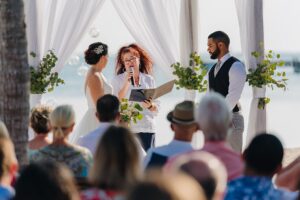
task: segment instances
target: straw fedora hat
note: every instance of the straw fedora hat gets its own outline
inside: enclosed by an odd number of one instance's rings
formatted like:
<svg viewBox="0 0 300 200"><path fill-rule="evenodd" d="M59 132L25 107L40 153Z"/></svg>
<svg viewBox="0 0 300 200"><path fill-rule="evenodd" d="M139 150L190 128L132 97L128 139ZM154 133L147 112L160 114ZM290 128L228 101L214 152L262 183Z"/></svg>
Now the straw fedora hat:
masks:
<svg viewBox="0 0 300 200"><path fill-rule="evenodd" d="M174 110L168 113L167 118L171 123L186 125L192 124L195 123L194 114L194 102L190 101L183 101L175 106Z"/></svg>

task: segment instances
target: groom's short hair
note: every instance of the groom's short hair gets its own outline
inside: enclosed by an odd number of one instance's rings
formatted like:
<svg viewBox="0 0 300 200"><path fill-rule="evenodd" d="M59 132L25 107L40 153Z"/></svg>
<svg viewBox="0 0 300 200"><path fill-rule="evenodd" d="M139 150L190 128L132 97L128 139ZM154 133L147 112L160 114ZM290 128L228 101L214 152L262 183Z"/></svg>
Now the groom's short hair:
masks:
<svg viewBox="0 0 300 200"><path fill-rule="evenodd" d="M216 31L212 33L208 36L208 39L211 38L215 41L218 42L222 42L227 46L225 47L229 47L230 42L230 38L229 37L225 32L221 31Z"/></svg>
<svg viewBox="0 0 300 200"><path fill-rule="evenodd" d="M107 94L97 100L97 111L100 122L107 122L114 121L119 114L119 109L120 103L117 97L113 95Z"/></svg>

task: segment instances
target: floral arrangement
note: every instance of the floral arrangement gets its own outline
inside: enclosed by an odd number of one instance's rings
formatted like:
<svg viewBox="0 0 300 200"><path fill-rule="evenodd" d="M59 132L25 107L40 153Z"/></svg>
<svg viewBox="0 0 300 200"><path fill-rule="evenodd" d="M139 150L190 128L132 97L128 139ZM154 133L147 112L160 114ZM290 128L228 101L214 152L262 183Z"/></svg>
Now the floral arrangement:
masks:
<svg viewBox="0 0 300 200"><path fill-rule="evenodd" d="M121 121L127 123L128 125L132 122L136 124L137 122L137 120L141 120L143 117L144 116L140 113L144 110L143 109L140 105L140 104L132 102L129 102L128 99L123 99L121 100L120 109Z"/></svg>
<svg viewBox="0 0 300 200"><path fill-rule="evenodd" d="M57 58L55 54L50 50L43 58L36 69L35 68L31 66L30 69L30 76L31 74L30 81L31 81L30 88L32 94L42 94L48 92L54 91L54 87L58 86L60 84L64 84L64 80L58 77L58 73L56 72L52 73L51 71L53 67L54 68L57 61ZM36 57L35 53L31 52L30 56Z"/></svg>
<svg viewBox="0 0 300 200"><path fill-rule="evenodd" d="M257 69L249 69L249 74L248 72L246 81L248 81L249 85L255 87L259 88L263 88L265 86L270 87L273 91L274 87L281 88L285 91L286 90L287 82L286 73L285 71L281 72L276 72L277 66L281 67L285 65L284 61L279 60L280 58L280 54L276 54L271 50L269 50L267 54L262 55L261 53L257 52L252 52L252 57L253 55L256 59L263 58L257 65ZM270 98L266 97L262 98L259 98L258 108L260 109L264 109L266 104L270 102Z"/></svg>
<svg viewBox="0 0 300 200"><path fill-rule="evenodd" d="M178 80L175 80L175 84L177 89L184 88L190 90L197 90L200 92L205 92L207 89L207 80L204 79L208 71L206 67L205 67L201 58L196 52L194 52L190 54L190 59L189 66L184 66L180 63L178 62L171 65L172 68L174 68L173 74L177 76Z"/></svg>

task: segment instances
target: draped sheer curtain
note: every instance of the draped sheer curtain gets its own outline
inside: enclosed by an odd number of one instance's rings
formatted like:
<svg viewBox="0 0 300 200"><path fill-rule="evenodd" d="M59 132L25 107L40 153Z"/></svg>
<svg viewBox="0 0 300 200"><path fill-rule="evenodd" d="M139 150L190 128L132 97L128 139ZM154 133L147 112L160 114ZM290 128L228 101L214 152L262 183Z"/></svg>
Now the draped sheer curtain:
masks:
<svg viewBox="0 0 300 200"><path fill-rule="evenodd" d="M264 40L263 10L263 1L261 0L254 1L244 0L235 0L236 7L239 23L241 40L242 50L244 56L245 62L247 69L255 69L257 66L257 61L251 54L252 51L264 52L264 48L263 44ZM252 98L250 108L246 141L246 144L248 144L256 134L261 132L265 132L267 127L266 114L266 107L262 110L258 109L258 102L260 97L265 97L266 88L252 88Z"/></svg>
<svg viewBox="0 0 300 200"><path fill-rule="evenodd" d="M63 67L67 60L76 48L85 33L90 26L94 19L101 9L101 8L105 0L32 0L25 0L25 19L27 30L28 52L33 52L37 54L36 58L29 56L29 64L36 67L38 63L49 50L53 50L58 58L58 61L53 71L59 72ZM39 100L42 95L38 95Z"/></svg>
<svg viewBox="0 0 300 200"><path fill-rule="evenodd" d="M161 0L157 1L145 0L111 0L120 17L123 22L135 40L149 52L157 67L162 69L169 77L167 78L173 78L172 71L170 67L171 64L179 60L178 23L178 14L176 5L174 0Z"/></svg>
<svg viewBox="0 0 300 200"><path fill-rule="evenodd" d="M180 57L181 63L185 66L189 66L189 59L191 52L199 52L199 13L198 0L183 0L181 1L180 10L180 29L179 27L180 33ZM194 101L196 97L196 91L192 90L192 91L185 90L185 99Z"/></svg>
<svg viewBox="0 0 300 200"><path fill-rule="evenodd" d="M199 0L182 0L180 7L180 29L179 27L180 33L180 59L181 63L185 66L189 66L189 59L191 52L199 52L199 4ZM194 148L201 148L203 144L203 135L198 130L193 136L192 144ZM190 91L185 89L185 99L195 101L196 99L196 91L194 90Z"/></svg>

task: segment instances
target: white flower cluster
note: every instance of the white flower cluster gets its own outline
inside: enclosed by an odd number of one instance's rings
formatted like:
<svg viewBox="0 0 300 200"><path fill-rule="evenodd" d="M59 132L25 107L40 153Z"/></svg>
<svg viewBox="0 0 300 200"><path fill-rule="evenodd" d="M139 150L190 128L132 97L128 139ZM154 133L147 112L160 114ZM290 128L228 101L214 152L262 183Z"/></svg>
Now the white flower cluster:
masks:
<svg viewBox="0 0 300 200"><path fill-rule="evenodd" d="M93 50L96 54L100 54L104 51L104 47L101 45L98 46L98 47Z"/></svg>

